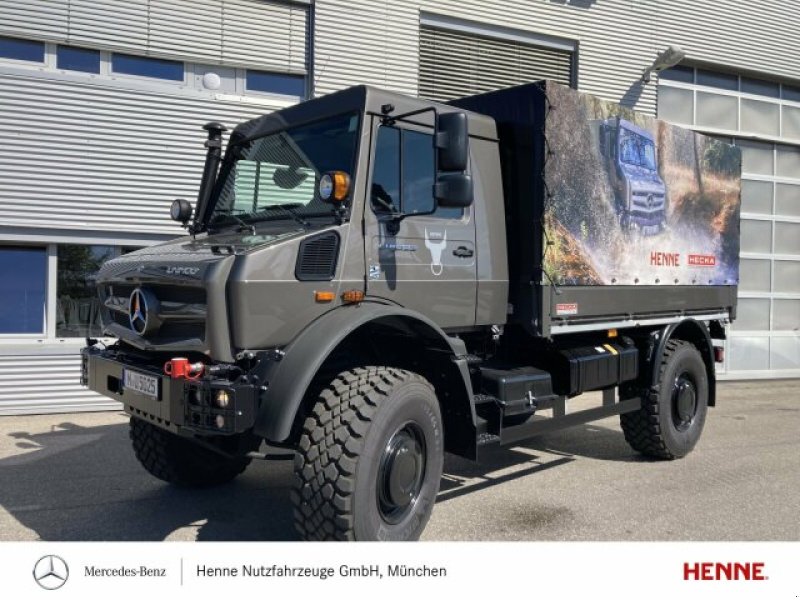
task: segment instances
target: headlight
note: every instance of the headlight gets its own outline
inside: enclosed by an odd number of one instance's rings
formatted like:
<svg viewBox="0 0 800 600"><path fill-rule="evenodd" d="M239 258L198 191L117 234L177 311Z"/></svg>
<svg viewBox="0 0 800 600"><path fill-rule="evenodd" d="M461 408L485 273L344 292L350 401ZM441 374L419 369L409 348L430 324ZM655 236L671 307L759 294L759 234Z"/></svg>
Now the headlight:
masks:
<svg viewBox="0 0 800 600"><path fill-rule="evenodd" d="M229 392L225 390L218 390L214 397L214 403L218 408L222 408L224 409L229 407L231 399Z"/></svg>

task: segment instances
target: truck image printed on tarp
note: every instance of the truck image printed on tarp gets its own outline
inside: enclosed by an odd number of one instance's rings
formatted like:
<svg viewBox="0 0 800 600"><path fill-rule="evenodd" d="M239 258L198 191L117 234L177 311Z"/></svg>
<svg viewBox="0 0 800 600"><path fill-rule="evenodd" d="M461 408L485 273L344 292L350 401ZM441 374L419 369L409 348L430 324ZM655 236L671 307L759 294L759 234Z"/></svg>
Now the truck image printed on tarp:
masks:
<svg viewBox="0 0 800 600"><path fill-rule="evenodd" d="M638 231L645 235L657 234L665 230L666 216L665 209L666 187L658 172L657 163L657 153L654 139L650 132L622 118L614 117L596 123L598 127L599 146L614 193L614 202L621 229Z"/></svg>
<svg viewBox="0 0 800 600"><path fill-rule="evenodd" d="M738 279L740 179L741 151L734 146L548 81L543 84L548 104L544 128L548 153L543 175L546 190L543 213L545 248L542 263L547 280L559 285L737 285Z"/></svg>

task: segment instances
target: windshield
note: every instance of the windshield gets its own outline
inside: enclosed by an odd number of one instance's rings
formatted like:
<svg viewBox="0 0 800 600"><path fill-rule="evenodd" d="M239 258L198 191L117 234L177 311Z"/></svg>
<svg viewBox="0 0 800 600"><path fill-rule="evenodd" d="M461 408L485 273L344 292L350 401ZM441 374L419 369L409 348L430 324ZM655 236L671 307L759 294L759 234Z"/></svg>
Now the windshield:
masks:
<svg viewBox="0 0 800 600"><path fill-rule="evenodd" d="M248 142L232 153L236 158L226 160L222 167L210 219L211 226L272 219L293 219L303 221L303 216L317 216L333 214L331 206L320 201L317 191L320 176L328 171L337 170L344 171L352 176L359 122L358 114L345 114L278 132Z"/></svg>
<svg viewBox="0 0 800 600"><path fill-rule="evenodd" d="M654 144L652 140L639 134L623 128L620 131L620 161L625 164L643 167L650 170L656 170L655 149Z"/></svg>

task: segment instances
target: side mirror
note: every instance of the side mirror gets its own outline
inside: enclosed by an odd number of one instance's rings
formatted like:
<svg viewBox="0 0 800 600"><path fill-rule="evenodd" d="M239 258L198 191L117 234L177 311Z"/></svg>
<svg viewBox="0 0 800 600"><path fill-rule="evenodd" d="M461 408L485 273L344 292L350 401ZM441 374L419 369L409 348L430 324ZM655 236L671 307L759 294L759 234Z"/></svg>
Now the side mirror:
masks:
<svg viewBox="0 0 800 600"><path fill-rule="evenodd" d="M463 171L467 169L469 153L469 146L468 123L466 114L462 112L453 112L438 115L438 133L435 142L438 155L438 170L443 171Z"/></svg>
<svg viewBox="0 0 800 600"><path fill-rule="evenodd" d="M192 206L186 199L177 199L172 202L170 209L170 215L173 220L178 222L185 226L191 218L192 214Z"/></svg>
<svg viewBox="0 0 800 600"><path fill-rule="evenodd" d="M473 200L473 185L471 176L463 172L440 173L434 186L434 194L439 206L447 208L464 208L470 206Z"/></svg>

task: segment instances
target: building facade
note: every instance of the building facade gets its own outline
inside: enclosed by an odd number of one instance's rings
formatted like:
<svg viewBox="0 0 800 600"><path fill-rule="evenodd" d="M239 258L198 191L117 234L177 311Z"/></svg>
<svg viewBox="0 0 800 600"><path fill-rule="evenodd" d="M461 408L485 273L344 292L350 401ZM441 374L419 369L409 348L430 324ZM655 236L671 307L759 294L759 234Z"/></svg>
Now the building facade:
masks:
<svg viewBox="0 0 800 600"><path fill-rule="evenodd" d="M735 378L800 376L800 26L800 5L769 0L756 3L673 0L444 0L396 2L365 0L0 0L0 297L0 414L115 409L117 405L78 386L79 350L85 337L102 332L91 276L104 259L181 234L168 215L169 202L176 197L195 198L204 154L202 124L213 119L229 124L362 82L439 101L545 77L737 143L743 150L742 264L738 321L730 328L721 376ZM644 81L642 75L660 51L672 44L687 53L680 65Z"/></svg>

